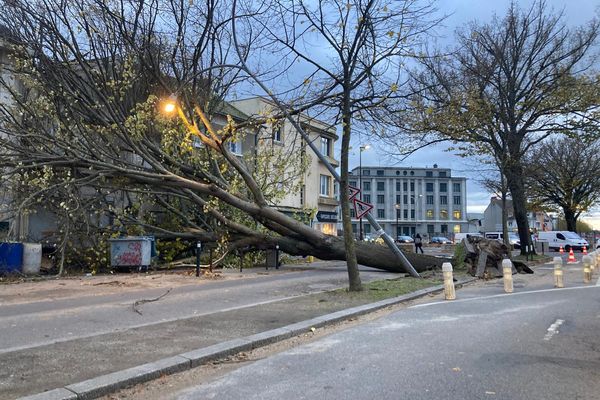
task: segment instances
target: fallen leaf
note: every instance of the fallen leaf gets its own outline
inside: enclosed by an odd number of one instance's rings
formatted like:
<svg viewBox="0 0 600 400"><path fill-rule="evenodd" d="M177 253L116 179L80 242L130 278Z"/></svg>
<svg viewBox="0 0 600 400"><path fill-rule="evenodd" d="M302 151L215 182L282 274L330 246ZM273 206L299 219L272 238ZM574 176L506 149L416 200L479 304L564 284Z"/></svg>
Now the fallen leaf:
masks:
<svg viewBox="0 0 600 400"><path fill-rule="evenodd" d="M455 367L451 369L456 372L460 372L462 370L458 367Z"/></svg>

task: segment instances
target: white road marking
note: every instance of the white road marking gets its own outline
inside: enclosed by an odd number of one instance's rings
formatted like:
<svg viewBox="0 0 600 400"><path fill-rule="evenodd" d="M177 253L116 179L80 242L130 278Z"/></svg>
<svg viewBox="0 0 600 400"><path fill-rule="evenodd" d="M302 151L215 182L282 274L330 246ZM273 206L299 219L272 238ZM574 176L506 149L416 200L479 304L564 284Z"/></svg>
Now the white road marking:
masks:
<svg viewBox="0 0 600 400"><path fill-rule="evenodd" d="M555 334L559 333L558 329L564 322L564 320L558 319L547 329L547 332L545 336L544 335L544 340L549 341Z"/></svg>
<svg viewBox="0 0 600 400"><path fill-rule="evenodd" d="M439 305L455 304L456 303L473 301L487 299L510 296L519 296L523 295L540 293L556 291L565 291L583 289L597 288L597 286L576 286L578 287L558 288L536 290L520 292L513 293L507 294L507 293L492 295L469 298L460 299L449 301L440 301L422 304L414 305L408 308L418 308Z"/></svg>

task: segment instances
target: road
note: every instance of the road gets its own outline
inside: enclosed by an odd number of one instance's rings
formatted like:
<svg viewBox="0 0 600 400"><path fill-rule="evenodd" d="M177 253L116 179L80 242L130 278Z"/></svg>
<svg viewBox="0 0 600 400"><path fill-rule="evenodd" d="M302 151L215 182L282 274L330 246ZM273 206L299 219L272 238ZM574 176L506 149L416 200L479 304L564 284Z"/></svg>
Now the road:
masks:
<svg viewBox="0 0 600 400"><path fill-rule="evenodd" d="M458 291L459 300L425 302L388 315L376 321L342 331L313 342L252 363L227 374L210 383L189 388L172 396L181 400L222 398L231 399L412 399L492 399L496 400L539 399L551 400L600 399L600 340L599 336L600 318L600 281L597 274L592 285L583 285L580 264L566 267L565 281L568 287L564 289L553 289L550 265L539 267L534 276L520 277L516 279L516 294L502 294L501 280Z"/></svg>
<svg viewBox="0 0 600 400"><path fill-rule="evenodd" d="M196 282L194 277L189 278L190 283L176 287L160 301L141 305L142 315L135 313L131 305L137 300L155 298L165 293L165 288L131 289L122 287L108 295L87 295L47 300L30 301L24 295L22 301L9 301L0 293L0 354L109 333L120 332L136 328L247 307L311 293L347 286L347 274L343 263L319 263L319 268L294 266L283 268L279 271L249 270L244 272L245 277L240 279ZM361 276L364 281L399 277L398 275L361 266ZM237 271L225 274L240 275Z"/></svg>

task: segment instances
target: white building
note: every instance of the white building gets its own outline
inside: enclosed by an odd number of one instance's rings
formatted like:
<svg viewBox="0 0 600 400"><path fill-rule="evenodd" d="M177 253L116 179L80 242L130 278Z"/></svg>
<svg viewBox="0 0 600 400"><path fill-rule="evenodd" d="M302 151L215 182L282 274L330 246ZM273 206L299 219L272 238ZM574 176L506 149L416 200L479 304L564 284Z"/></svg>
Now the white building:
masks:
<svg viewBox="0 0 600 400"><path fill-rule="evenodd" d="M372 214L385 231L391 236L408 235L412 236L418 233L429 237L469 231L466 209L467 205L466 186L466 178L452 176L450 169L435 166L428 168L378 167L363 166L362 171L358 168L352 169L349 184L360 189L362 200L373 205ZM367 220L362 218L363 235L375 234ZM360 221L355 218L352 211L353 232L358 235Z"/></svg>
<svg viewBox="0 0 600 400"><path fill-rule="evenodd" d="M292 214L316 209L316 214L313 220L309 221L315 229L331 235L336 235L338 218L337 209L338 201L333 177L326 167L308 146L294 127L288 120L282 119L272 126L264 125L256 143L257 150L265 146L272 146L281 149L282 154L292 154L299 152L306 155L308 159L307 170L299 176L294 166L290 166L286 171L277 171L276 179L286 179L290 177L299 180L299 189L289 193L276 205L280 210ZM317 144L322 153L327 156L329 162L336 168L339 164L334 157L334 144L338 138L334 127L316 119L303 115L294 117L309 136L311 141ZM263 118L276 115L280 113L273 103L263 97L255 97L247 99L230 102L235 107L252 118Z"/></svg>
<svg viewBox="0 0 600 400"><path fill-rule="evenodd" d="M490 202L484 212L483 222L482 226L484 231L487 232L502 231L502 201L500 197L492 196ZM545 212L539 211L528 211L527 216L530 229L534 231L549 231L553 230L553 218ZM508 231L512 231L516 232L518 228L514 214L513 203L511 199L506 199L507 225Z"/></svg>

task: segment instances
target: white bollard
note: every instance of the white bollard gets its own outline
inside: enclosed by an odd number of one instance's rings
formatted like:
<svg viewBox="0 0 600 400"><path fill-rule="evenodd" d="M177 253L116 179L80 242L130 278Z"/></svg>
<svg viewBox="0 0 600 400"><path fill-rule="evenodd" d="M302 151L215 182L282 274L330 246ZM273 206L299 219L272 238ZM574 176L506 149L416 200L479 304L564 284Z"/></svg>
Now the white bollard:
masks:
<svg viewBox="0 0 600 400"><path fill-rule="evenodd" d="M559 288L563 288L564 286L563 277L563 273L562 268L563 262L561 257L555 257L553 258L554 270L554 287Z"/></svg>
<svg viewBox="0 0 600 400"><path fill-rule="evenodd" d="M452 300L456 299L455 288L453 278L453 268L450 262L446 262L442 264L444 284L445 300Z"/></svg>
<svg viewBox="0 0 600 400"><path fill-rule="evenodd" d="M584 283L590 283L592 279L592 276L590 267L591 263L591 259L589 255L587 255L582 257L583 269L584 276L583 279Z"/></svg>
<svg viewBox="0 0 600 400"><path fill-rule="evenodd" d="M513 293L513 288L512 267L513 265L510 259L504 259L502 262L503 273L504 287L504 291L507 293Z"/></svg>

